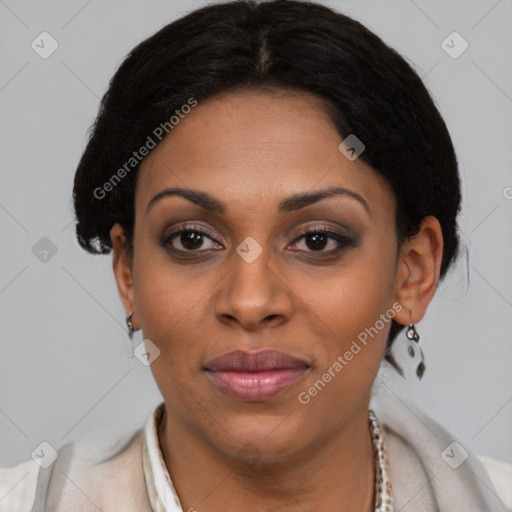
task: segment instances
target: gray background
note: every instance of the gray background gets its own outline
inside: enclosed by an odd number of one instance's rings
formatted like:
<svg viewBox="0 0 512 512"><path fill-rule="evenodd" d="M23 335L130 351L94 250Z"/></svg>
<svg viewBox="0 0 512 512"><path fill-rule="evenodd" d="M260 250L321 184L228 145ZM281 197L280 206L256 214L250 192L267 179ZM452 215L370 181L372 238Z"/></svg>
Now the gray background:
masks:
<svg viewBox="0 0 512 512"><path fill-rule="evenodd" d="M43 439L56 447L107 427L138 428L161 398L148 368L129 356L130 346L111 268L111 256L91 256L75 242L70 201L74 172L102 94L119 62L133 46L171 20L205 2L193 1L46 1L0 0L0 92L1 132L0 233L2 240L0 272L1 349L0 368L0 466L12 465L26 459ZM428 365L422 383L410 382L410 392L423 409L480 453L512 462L512 181L511 164L512 74L510 63L512 44L512 0L452 1L337 1L323 2L359 20L407 58L423 77L449 127L459 159L464 189L463 213L460 222L467 254L438 291L425 319L418 326ZM42 59L30 46L42 31L48 31L60 46L48 59ZM440 45L452 31L460 32L470 47L455 60ZM42 237L49 238L58 251L44 263L31 250Z"/></svg>

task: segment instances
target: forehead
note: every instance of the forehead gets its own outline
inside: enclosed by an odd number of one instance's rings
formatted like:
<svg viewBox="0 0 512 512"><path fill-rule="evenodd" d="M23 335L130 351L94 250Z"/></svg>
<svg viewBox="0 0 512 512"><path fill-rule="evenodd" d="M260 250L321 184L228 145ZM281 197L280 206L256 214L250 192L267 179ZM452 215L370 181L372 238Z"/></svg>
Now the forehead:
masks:
<svg viewBox="0 0 512 512"><path fill-rule="evenodd" d="M391 193L383 179L360 159L351 161L339 151L341 138L329 116L323 100L311 94L292 91L267 91L256 90L223 94L199 103L190 113L183 115L179 122L160 144L142 162L137 181L137 202L139 209L147 204L155 194L165 187L187 187L204 190L229 203L243 205L247 208L260 204L265 197L283 198L293 194L337 185L351 189L367 198L370 204L389 203Z"/></svg>

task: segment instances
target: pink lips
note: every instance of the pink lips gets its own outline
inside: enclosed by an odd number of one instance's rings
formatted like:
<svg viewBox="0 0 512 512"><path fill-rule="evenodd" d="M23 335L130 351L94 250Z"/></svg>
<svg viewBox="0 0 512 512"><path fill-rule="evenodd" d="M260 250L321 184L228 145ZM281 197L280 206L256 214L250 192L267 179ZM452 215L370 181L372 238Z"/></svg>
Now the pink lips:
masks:
<svg viewBox="0 0 512 512"><path fill-rule="evenodd" d="M251 353L239 350L235 350L214 359L205 365L208 375L213 383L226 393L236 398L247 401L259 401L271 398L292 385L309 369L309 365L304 361L279 351L267 350Z"/></svg>

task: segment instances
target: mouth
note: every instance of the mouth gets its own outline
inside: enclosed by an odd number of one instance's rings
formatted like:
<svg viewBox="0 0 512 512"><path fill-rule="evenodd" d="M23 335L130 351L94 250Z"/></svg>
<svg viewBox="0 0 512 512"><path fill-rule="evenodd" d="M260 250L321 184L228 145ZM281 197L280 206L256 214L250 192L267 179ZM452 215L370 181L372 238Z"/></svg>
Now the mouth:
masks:
<svg viewBox="0 0 512 512"><path fill-rule="evenodd" d="M265 350L253 353L236 350L220 356L207 363L204 369L211 383L215 385L218 389L232 397L245 401L255 402L272 398L290 387L296 382L310 369L310 365L305 361L285 353L273 350Z"/></svg>

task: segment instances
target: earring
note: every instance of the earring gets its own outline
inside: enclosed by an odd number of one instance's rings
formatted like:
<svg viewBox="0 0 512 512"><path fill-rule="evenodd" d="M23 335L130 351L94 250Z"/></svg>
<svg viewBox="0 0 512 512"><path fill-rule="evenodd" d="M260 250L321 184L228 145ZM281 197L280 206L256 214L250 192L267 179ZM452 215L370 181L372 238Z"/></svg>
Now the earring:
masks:
<svg viewBox="0 0 512 512"><path fill-rule="evenodd" d="M132 322L132 316L133 314L131 310L130 312L126 317L126 322L128 329L128 336L131 338L129 339L133 339L134 330Z"/></svg>
<svg viewBox="0 0 512 512"><path fill-rule="evenodd" d="M410 356L414 358L418 349L421 359L416 369L416 374L419 380L422 378L426 368L424 362L424 357L423 352L419 344L420 337L415 328L414 324L410 323L408 327L406 332L406 336L408 340L409 345L407 350Z"/></svg>

